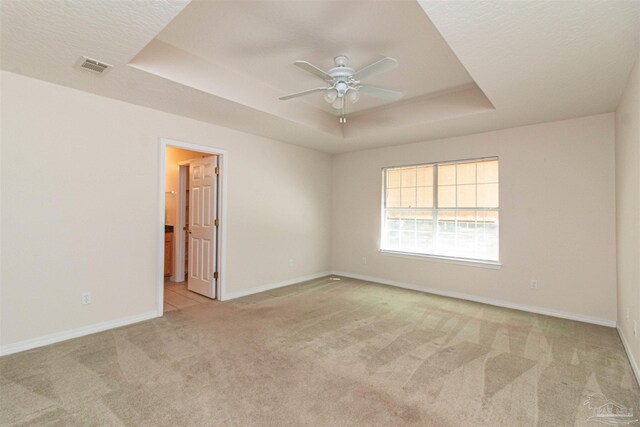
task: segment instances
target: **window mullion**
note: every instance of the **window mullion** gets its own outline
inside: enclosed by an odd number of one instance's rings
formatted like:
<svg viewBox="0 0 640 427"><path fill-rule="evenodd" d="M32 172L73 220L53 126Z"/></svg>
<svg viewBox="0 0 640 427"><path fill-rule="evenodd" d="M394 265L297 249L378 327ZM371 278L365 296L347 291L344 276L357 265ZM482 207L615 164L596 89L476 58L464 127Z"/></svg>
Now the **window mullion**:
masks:
<svg viewBox="0 0 640 427"><path fill-rule="evenodd" d="M383 230L382 243L383 247L388 248L389 244L388 234L389 232L387 223L388 213L387 201L388 195L387 196L388 190L388 178L389 170L384 168L383 177L383 207L382 212L383 210L382 216L383 214L382 222L383 220L382 229Z"/></svg>
<svg viewBox="0 0 640 427"><path fill-rule="evenodd" d="M433 231L432 252L436 253L437 249L438 235L438 211L439 207L438 202L438 166L436 163L433 167L433 184L434 188L433 195L434 193L433 204Z"/></svg>
<svg viewBox="0 0 640 427"><path fill-rule="evenodd" d="M477 211L478 205L478 162L475 167L475 207L476 209L474 215L474 254L477 258L479 255L478 229L478 209Z"/></svg>
<svg viewBox="0 0 640 427"><path fill-rule="evenodd" d="M418 210L417 212L418 204L418 193L417 191L418 185L417 181L418 177L418 169L419 168L415 167L414 194L414 203L413 226L413 250L416 251L417 249L418 236L417 235L417 218Z"/></svg>
<svg viewBox="0 0 640 427"><path fill-rule="evenodd" d="M454 225L453 229L454 235L454 250L457 251L459 246L458 245L459 241L458 230L459 232L458 225L458 184L457 180L458 170L458 163L455 164L454 185L455 204L454 215L454 219L453 223Z"/></svg>

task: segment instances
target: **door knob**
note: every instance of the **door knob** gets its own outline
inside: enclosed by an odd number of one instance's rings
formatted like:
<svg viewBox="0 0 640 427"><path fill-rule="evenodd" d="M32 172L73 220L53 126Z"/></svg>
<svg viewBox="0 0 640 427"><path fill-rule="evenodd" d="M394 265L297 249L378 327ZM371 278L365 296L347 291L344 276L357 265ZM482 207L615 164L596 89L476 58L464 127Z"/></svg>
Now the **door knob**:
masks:
<svg viewBox="0 0 640 427"><path fill-rule="evenodd" d="M184 225L183 230L190 234L192 233L192 232L189 226L185 226Z"/></svg>

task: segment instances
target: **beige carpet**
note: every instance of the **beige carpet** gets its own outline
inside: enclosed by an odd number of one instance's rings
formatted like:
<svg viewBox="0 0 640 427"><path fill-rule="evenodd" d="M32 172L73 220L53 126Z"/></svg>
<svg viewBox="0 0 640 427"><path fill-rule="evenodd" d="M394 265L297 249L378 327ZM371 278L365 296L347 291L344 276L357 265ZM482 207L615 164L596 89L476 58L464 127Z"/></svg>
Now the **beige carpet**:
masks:
<svg viewBox="0 0 640 427"><path fill-rule="evenodd" d="M325 278L227 302L211 302L168 313L165 317L0 359L1 425L128 425L132 426L233 425L281 426L391 426L410 425L441 426L600 425L587 421L593 410L583 403L593 392L640 412L640 392L615 329L509 310L348 279L333 281Z"/></svg>

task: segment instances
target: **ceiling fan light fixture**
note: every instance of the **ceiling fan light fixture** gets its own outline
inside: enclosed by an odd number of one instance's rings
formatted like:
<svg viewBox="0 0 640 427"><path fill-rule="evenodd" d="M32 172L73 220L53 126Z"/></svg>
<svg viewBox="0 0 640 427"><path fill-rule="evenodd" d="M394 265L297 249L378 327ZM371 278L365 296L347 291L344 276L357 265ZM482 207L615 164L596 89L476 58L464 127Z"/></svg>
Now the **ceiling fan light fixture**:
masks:
<svg viewBox="0 0 640 427"><path fill-rule="evenodd" d="M332 103L332 107L335 109L342 109L344 105L344 97L340 97L340 96L335 99L336 100Z"/></svg>
<svg viewBox="0 0 640 427"><path fill-rule="evenodd" d="M356 89L350 89L348 93L349 95L350 101L355 104L360 98L360 94L358 90Z"/></svg>
<svg viewBox="0 0 640 427"><path fill-rule="evenodd" d="M335 88L337 92L339 97L340 97L344 96L347 91L349 90L349 86L343 81L339 81L335 84Z"/></svg>
<svg viewBox="0 0 640 427"><path fill-rule="evenodd" d="M332 88L326 91L324 95L324 100L328 103L330 104L334 102L338 96L338 93L336 89Z"/></svg>

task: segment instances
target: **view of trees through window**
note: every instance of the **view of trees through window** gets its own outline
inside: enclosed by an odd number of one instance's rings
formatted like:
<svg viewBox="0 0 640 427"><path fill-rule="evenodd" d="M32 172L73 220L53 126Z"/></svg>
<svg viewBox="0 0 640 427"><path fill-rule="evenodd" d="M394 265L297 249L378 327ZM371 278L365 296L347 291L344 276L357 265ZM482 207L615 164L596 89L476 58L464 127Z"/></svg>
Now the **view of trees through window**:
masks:
<svg viewBox="0 0 640 427"><path fill-rule="evenodd" d="M491 158L403 167L388 168L384 170L384 199L381 250L498 262L499 252L499 166L497 158Z"/></svg>

